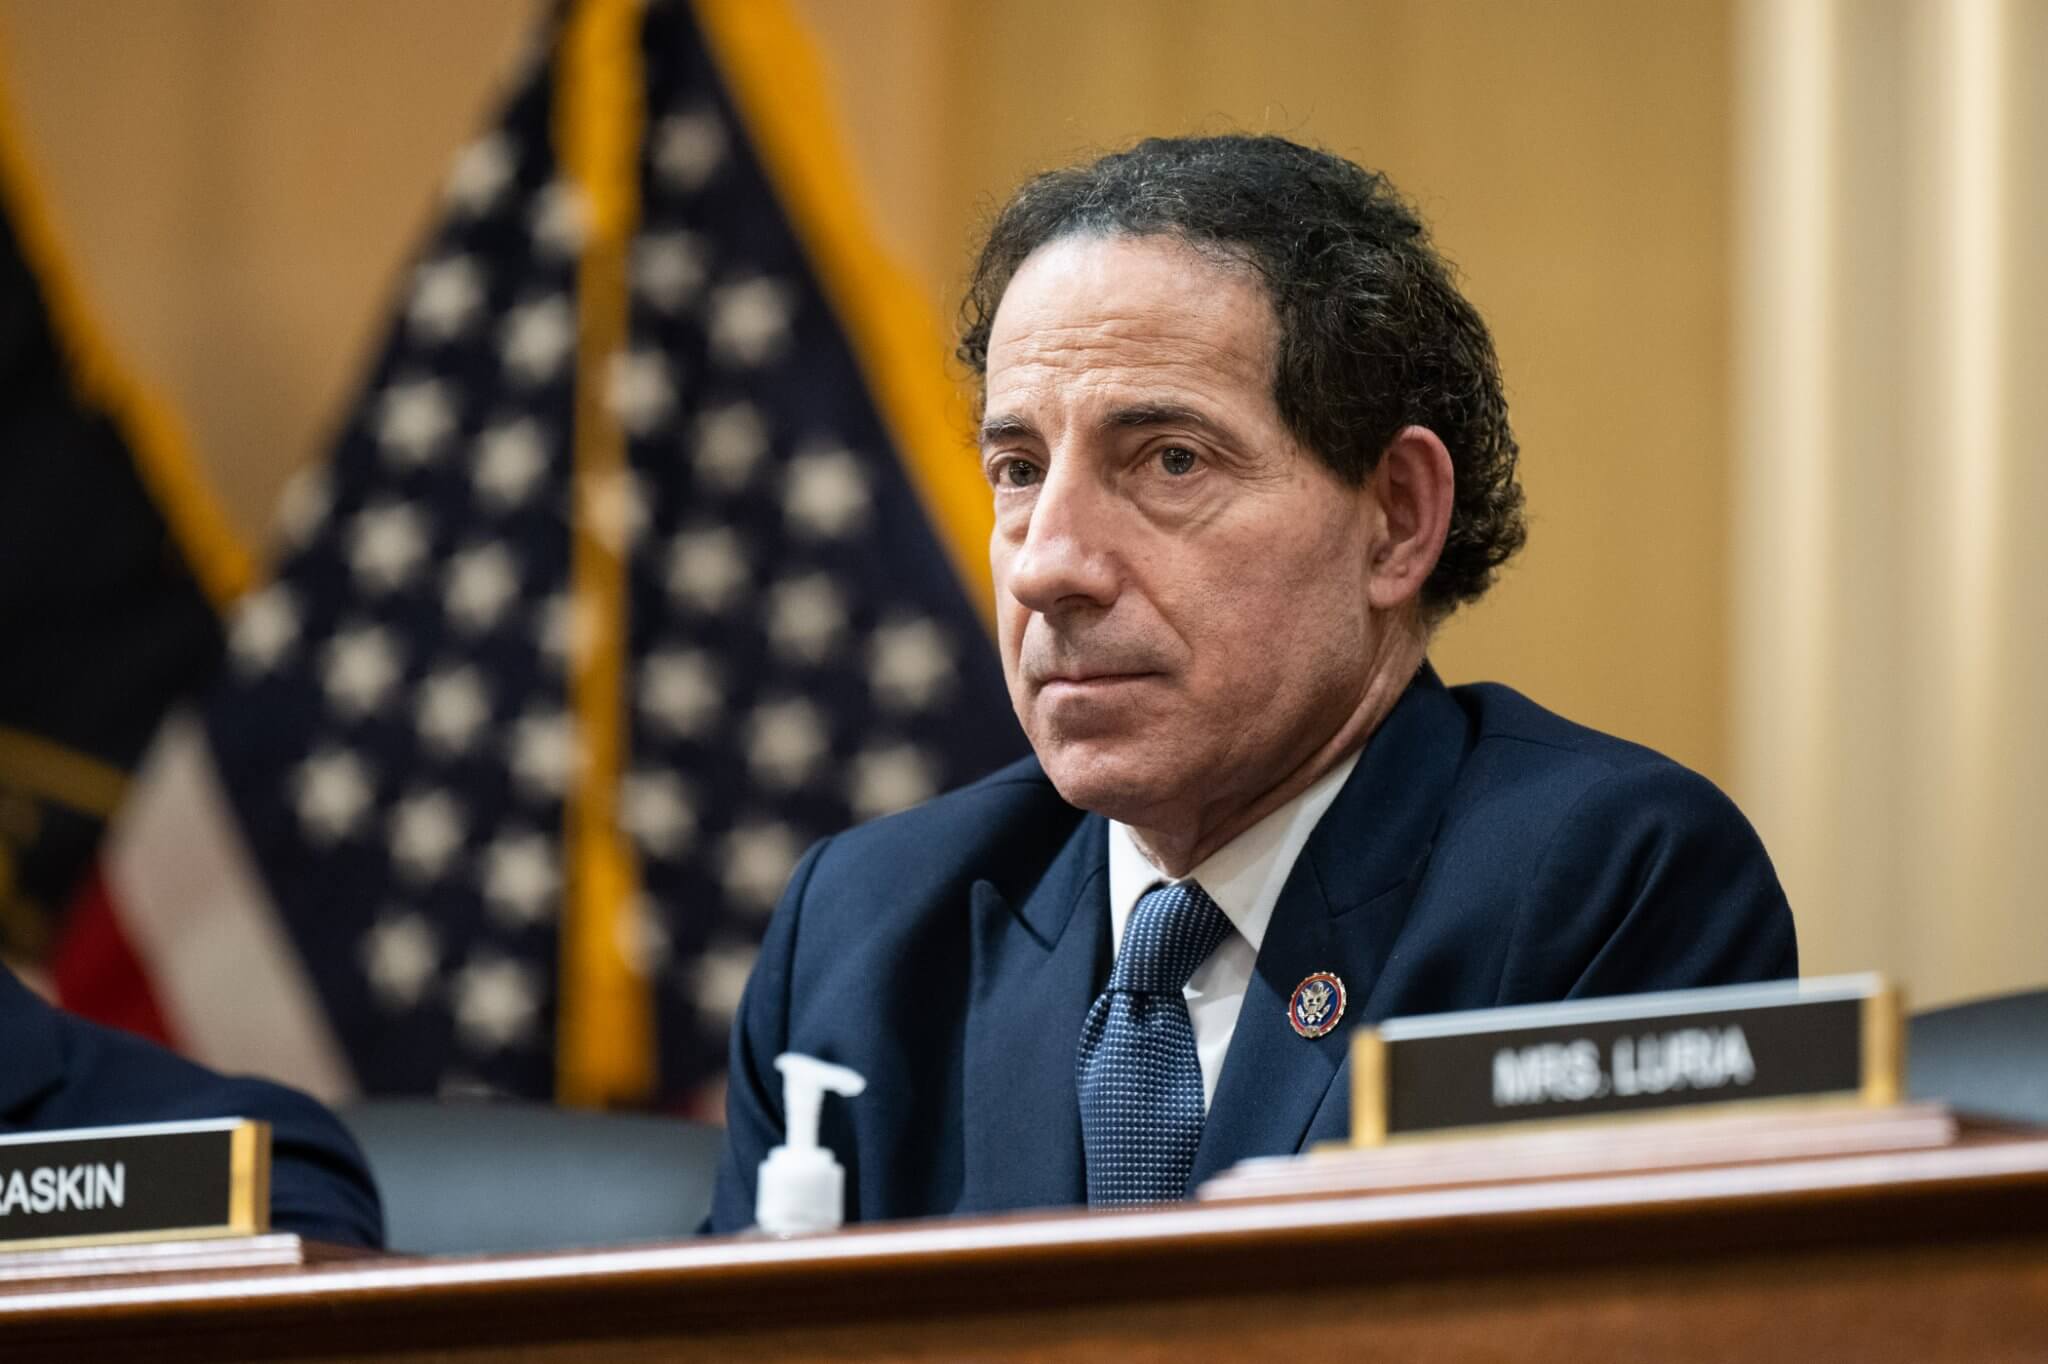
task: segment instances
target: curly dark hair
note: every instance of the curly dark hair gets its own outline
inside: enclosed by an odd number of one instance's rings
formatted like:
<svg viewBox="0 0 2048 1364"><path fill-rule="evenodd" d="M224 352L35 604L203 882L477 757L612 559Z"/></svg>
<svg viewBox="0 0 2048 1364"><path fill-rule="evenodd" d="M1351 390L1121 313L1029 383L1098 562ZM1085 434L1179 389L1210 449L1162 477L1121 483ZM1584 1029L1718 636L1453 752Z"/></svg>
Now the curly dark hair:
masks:
<svg viewBox="0 0 2048 1364"><path fill-rule="evenodd" d="M1351 487L1368 477L1396 433L1412 423L1434 431L1450 451L1455 474L1454 504L1446 545L1421 594L1425 611L1433 621L1481 595L1527 537L1516 455L1496 353L1486 326L1459 290L1419 216L1384 177L1328 152L1273 136L1148 139L1086 165L1046 172L1026 182L998 212L976 261L962 309L959 358L984 380L992 319L1016 270L1041 245L1073 234L1164 235L1256 271L1273 302L1280 334L1274 390L1279 412L1297 437Z"/></svg>

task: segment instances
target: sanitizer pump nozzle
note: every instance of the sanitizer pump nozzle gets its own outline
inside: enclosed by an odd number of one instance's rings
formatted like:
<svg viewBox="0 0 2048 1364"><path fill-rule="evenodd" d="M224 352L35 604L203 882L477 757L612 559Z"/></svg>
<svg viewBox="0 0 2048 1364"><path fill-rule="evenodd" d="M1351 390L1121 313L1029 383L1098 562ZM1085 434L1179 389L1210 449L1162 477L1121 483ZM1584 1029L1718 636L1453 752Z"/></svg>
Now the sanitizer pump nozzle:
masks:
<svg viewBox="0 0 2048 1364"><path fill-rule="evenodd" d="M831 1152L818 1143L819 1122L824 1093L828 1091L852 1098L865 1090L865 1078L852 1070L797 1053L783 1053L774 1062L784 1079L785 1143L773 1148L758 1169L755 1221L759 1229L772 1235L791 1235L835 1229L844 1221L844 1171Z"/></svg>

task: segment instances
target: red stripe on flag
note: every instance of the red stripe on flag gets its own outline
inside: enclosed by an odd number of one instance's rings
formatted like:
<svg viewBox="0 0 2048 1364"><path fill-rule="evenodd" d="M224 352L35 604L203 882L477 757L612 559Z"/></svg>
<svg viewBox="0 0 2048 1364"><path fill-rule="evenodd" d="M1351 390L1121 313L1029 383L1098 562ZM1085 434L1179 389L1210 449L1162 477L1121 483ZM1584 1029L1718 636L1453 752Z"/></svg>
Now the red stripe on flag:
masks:
<svg viewBox="0 0 2048 1364"><path fill-rule="evenodd" d="M121 927L101 868L95 868L73 899L53 955L51 971L59 1003L67 1010L92 1020L132 1032L167 1046L175 1045L148 975Z"/></svg>

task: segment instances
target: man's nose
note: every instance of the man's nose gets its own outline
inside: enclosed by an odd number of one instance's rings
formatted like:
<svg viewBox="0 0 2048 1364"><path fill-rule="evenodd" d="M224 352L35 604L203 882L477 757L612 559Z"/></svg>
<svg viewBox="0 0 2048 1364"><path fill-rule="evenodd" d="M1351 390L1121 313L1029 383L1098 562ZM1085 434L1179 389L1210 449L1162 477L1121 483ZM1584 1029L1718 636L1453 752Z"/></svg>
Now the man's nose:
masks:
<svg viewBox="0 0 2048 1364"><path fill-rule="evenodd" d="M1007 580L1008 592L1025 608L1045 615L1084 606L1106 607L1115 600L1118 578L1112 497L1078 460L1054 461L1034 502L1024 537L1011 558Z"/></svg>

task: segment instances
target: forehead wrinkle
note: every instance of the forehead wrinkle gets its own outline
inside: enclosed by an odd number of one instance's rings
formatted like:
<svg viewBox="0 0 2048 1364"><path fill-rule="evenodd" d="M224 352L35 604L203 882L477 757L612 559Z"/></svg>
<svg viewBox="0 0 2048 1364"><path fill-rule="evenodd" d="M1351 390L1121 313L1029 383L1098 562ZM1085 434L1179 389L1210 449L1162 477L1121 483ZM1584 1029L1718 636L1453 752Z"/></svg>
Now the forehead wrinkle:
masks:
<svg viewBox="0 0 2048 1364"><path fill-rule="evenodd" d="M992 348L990 369L1038 366L1150 369L1180 367L1234 374L1239 377L1263 377L1271 368L1272 339L1259 328L1204 329L1162 306L1145 308L1146 315L1112 314L1094 318L1021 326L1014 337L1004 337Z"/></svg>

